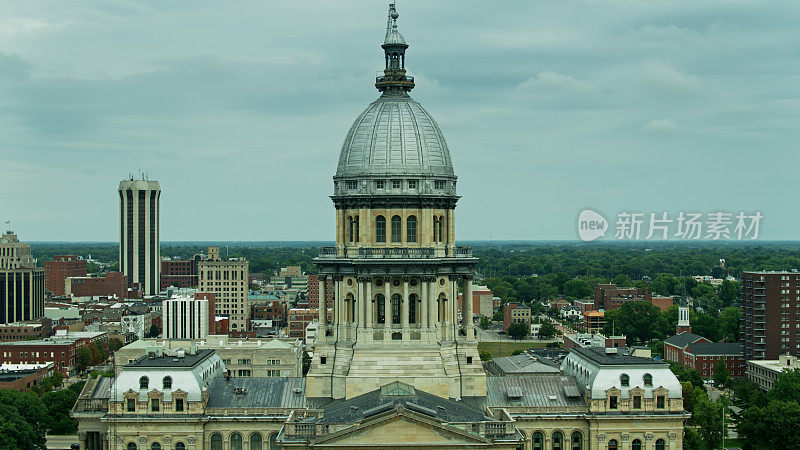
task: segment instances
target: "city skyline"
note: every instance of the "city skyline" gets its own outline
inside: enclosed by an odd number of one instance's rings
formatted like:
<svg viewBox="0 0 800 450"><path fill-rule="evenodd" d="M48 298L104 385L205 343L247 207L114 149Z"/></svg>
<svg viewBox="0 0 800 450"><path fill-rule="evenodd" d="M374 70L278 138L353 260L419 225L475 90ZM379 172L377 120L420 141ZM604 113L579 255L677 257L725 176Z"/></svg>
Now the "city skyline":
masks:
<svg viewBox="0 0 800 450"><path fill-rule="evenodd" d="M117 241L117 185L128 173L143 170L163 185L162 241L332 241L331 177L348 125L376 95L370 81L380 69L382 25L372 19L386 7L383 2L357 1L343 5L320 3L312 10L303 5L256 2L235 11L223 5L173 4L169 7L124 3L75 7L60 2L47 9L31 4L6 5L0 30L6 41L0 48L0 76L4 77L0 146L5 164L0 170L2 221L11 220L25 241ZM794 19L800 11L792 2L768 10L752 5L712 2L702 8L691 2L604 4L585 2L558 5L511 2L499 7L476 2L401 2L410 45L407 66L419 85L413 95L437 118L450 148L459 177L458 240L577 240L576 221L579 211L591 207L611 219L618 211L759 211L764 217L760 239L795 239L794 228L800 213L768 193L790 192L794 189L792 138L799 109L790 73L797 73L800 59L792 44L799 38Z"/></svg>

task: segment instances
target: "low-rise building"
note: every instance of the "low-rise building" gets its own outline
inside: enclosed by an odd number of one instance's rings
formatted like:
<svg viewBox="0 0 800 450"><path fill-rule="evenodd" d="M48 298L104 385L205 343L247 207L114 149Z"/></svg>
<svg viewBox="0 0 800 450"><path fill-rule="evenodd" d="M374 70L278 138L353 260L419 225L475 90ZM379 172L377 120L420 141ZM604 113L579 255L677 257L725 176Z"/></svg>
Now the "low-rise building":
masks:
<svg viewBox="0 0 800 450"><path fill-rule="evenodd" d="M626 336L611 336L607 337L599 333L592 334L586 333L565 333L563 336L563 346L565 349L569 349L577 347L591 347L614 348L626 347L627 343Z"/></svg>
<svg viewBox="0 0 800 450"><path fill-rule="evenodd" d="M716 362L721 359L725 361L729 372L732 377L741 377L745 375L746 368L741 343L716 343L704 337L688 332L682 332L672 336L664 341L664 358L669 361L678 362L682 367L696 369L705 378L712 378Z"/></svg>
<svg viewBox="0 0 800 450"><path fill-rule="evenodd" d="M45 334L43 324L40 322L15 322L7 324L0 324L0 341L13 341L29 339L40 339L47 336Z"/></svg>
<svg viewBox="0 0 800 450"><path fill-rule="evenodd" d="M40 364L0 364L0 389L11 389L23 392L28 390L38 385L43 378L52 376L54 369L54 362Z"/></svg>
<svg viewBox="0 0 800 450"><path fill-rule="evenodd" d="M103 276L92 276L70 277L66 277L64 291L66 296L79 297L100 297L102 296L115 297L121 300L127 298L127 277L120 272L108 272Z"/></svg>
<svg viewBox="0 0 800 450"><path fill-rule="evenodd" d="M83 277L87 276L87 261L76 255L55 255L52 261L47 261L43 263L45 271L45 285L46 289L56 296L61 296L65 295L65 283L67 278L72 277Z"/></svg>
<svg viewBox="0 0 800 450"><path fill-rule="evenodd" d="M517 355L493 358L484 364L487 374L491 376L514 376L540 374L560 374L559 364L554 361L547 359L543 359L531 354L525 353Z"/></svg>
<svg viewBox="0 0 800 450"><path fill-rule="evenodd" d="M287 320L288 324L287 329L288 337L296 339L306 339L306 327L311 323L318 320L319 316L319 311L314 308L294 308L287 311ZM327 311L328 320L332 319L332 310Z"/></svg>
<svg viewBox="0 0 800 450"><path fill-rule="evenodd" d="M779 375L786 371L800 369L800 358L790 355L780 355L778 360L748 360L746 363L746 374L749 380L755 383L763 390L767 391L772 389L773 384Z"/></svg>
<svg viewBox="0 0 800 450"><path fill-rule="evenodd" d="M531 324L531 311L529 307L521 303L504 303L503 320L503 330L507 332L510 326L515 323L522 323Z"/></svg>
<svg viewBox="0 0 800 450"><path fill-rule="evenodd" d="M592 334L601 333L605 325L604 310L600 310L598 311L590 311L584 314L583 315L583 323L584 329L587 333Z"/></svg>

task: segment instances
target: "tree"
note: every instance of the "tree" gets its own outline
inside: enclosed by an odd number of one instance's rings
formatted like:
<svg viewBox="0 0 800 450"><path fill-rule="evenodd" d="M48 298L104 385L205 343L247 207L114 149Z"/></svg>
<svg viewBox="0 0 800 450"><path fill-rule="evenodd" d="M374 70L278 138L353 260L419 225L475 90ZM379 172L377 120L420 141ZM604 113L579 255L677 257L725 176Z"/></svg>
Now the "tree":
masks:
<svg viewBox="0 0 800 450"><path fill-rule="evenodd" d="M737 281L724 280L719 288L718 297L723 307L726 307L738 304L741 293L741 283Z"/></svg>
<svg viewBox="0 0 800 450"><path fill-rule="evenodd" d="M791 370L784 370L775 380L772 388L768 394L768 399L773 400L792 401L796 403L800 403L800 369L793 369Z"/></svg>
<svg viewBox="0 0 800 450"><path fill-rule="evenodd" d="M540 339L549 339L553 337L556 333L556 329L550 320L545 319L542 323L538 334Z"/></svg>
<svg viewBox="0 0 800 450"><path fill-rule="evenodd" d="M108 342L108 347L111 353L115 352L124 346L124 344L120 339L116 338L110 338Z"/></svg>
<svg viewBox="0 0 800 450"><path fill-rule="evenodd" d="M605 317L606 323L603 330L605 335L626 335L629 340L629 344L638 343L645 344L656 336L656 330L653 324L657 324L659 316L661 313L658 307L648 302L642 301L637 301L633 302L625 302L619 309L605 312Z"/></svg>
<svg viewBox="0 0 800 450"><path fill-rule="evenodd" d="M585 281L578 279L572 279L565 282L563 290L565 296L572 298L586 298L592 294L592 289L590 285Z"/></svg>
<svg viewBox="0 0 800 450"><path fill-rule="evenodd" d="M492 359L492 354L489 352L485 350L479 350L479 356L482 362L483 361L488 361Z"/></svg>
<svg viewBox="0 0 800 450"><path fill-rule="evenodd" d="M521 339L527 336L529 332L529 324L525 321L520 322L516 322L510 325L507 331L508 335L515 339Z"/></svg>
<svg viewBox="0 0 800 450"><path fill-rule="evenodd" d="M618 275L611 280L611 283L616 285L619 287L630 287L633 285L633 281L631 279L628 275L620 274L622 275Z"/></svg>
<svg viewBox="0 0 800 450"><path fill-rule="evenodd" d="M723 401L711 402L708 398L704 390L696 388L693 397L693 409L692 422L699 427L699 433L706 448L710 449L719 448L722 443L722 413L724 405Z"/></svg>
<svg viewBox="0 0 800 450"><path fill-rule="evenodd" d="M481 317L479 323L480 328L484 330L488 329L491 325L491 323L488 317L486 316L481 315Z"/></svg>
<svg viewBox="0 0 800 450"><path fill-rule="evenodd" d="M659 273L650 284L650 290L654 293L666 296L678 294L680 287L680 282L672 273Z"/></svg>
<svg viewBox="0 0 800 450"><path fill-rule="evenodd" d="M87 346L83 346L76 351L76 357L75 359L76 363L76 367L79 372L83 372L87 368L90 363L91 357L90 352Z"/></svg>
<svg viewBox="0 0 800 450"><path fill-rule="evenodd" d="M719 315L718 322L719 326L718 326L722 339L731 342L737 342L739 339L739 335L741 316L741 312L740 308L734 307L727 307L722 310Z"/></svg>
<svg viewBox="0 0 800 450"><path fill-rule="evenodd" d="M159 329L155 324L151 324L151 325L148 332L146 336L150 338L157 337L161 334Z"/></svg>
<svg viewBox="0 0 800 450"><path fill-rule="evenodd" d="M685 427L684 430L683 449L688 450L706 450L706 449L700 436L697 431L693 428L689 427Z"/></svg>
<svg viewBox="0 0 800 450"><path fill-rule="evenodd" d="M730 374L725 360L720 358L717 361L714 366L713 376L713 380L716 385L720 387L724 387L728 385L730 381Z"/></svg>
<svg viewBox="0 0 800 450"><path fill-rule="evenodd" d="M783 449L800 448L800 404L793 401L772 400L765 408L755 406L744 410L737 423L737 429L745 450L756 449Z"/></svg>
<svg viewBox="0 0 800 450"><path fill-rule="evenodd" d="M8 389L1 389L0 394L0 448L45 448L45 432L47 424L47 411L39 398L29 393L23 393Z"/></svg>
<svg viewBox="0 0 800 450"><path fill-rule="evenodd" d="M309 370L311 365L312 359L308 352L304 350L303 352L302 359L302 368L303 376L306 376Z"/></svg>
<svg viewBox="0 0 800 450"><path fill-rule="evenodd" d="M78 398L78 394L68 389L49 392L42 396L42 402L45 406L47 410L48 423L47 424L51 434L73 434L77 432L77 421L70 417L69 413Z"/></svg>

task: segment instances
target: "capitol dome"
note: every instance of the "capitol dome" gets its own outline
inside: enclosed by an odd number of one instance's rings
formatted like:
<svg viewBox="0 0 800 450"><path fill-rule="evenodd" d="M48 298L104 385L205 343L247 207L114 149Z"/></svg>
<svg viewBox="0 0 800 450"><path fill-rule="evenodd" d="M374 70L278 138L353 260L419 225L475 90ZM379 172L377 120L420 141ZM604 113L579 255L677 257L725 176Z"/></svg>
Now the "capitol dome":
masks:
<svg viewBox="0 0 800 450"><path fill-rule="evenodd" d="M414 88L414 79L405 72L405 51L409 46L397 28L397 12L391 3L385 39L382 45L385 55L385 69L383 75L377 77L375 87L383 93L358 116L344 140L334 181L336 195L391 194L454 194L456 180L448 148L440 128L428 112L407 94ZM393 189L385 187L387 183L400 187Z"/></svg>

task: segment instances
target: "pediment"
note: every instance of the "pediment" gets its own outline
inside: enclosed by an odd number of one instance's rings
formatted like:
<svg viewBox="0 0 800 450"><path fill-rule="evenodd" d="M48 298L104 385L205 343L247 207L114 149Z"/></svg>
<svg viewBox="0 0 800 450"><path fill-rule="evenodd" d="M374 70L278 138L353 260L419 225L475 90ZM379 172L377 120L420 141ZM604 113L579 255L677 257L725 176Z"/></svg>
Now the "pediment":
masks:
<svg viewBox="0 0 800 450"><path fill-rule="evenodd" d="M314 446L349 446L380 447L387 446L396 447L401 444L417 448L429 446L435 447L448 446L456 447L467 446L489 446L490 442L478 435L432 420L428 420L411 411L403 410L395 410L390 414L362 423L314 441Z"/></svg>

